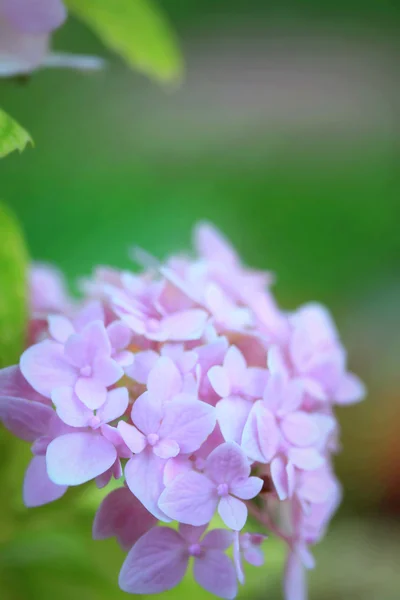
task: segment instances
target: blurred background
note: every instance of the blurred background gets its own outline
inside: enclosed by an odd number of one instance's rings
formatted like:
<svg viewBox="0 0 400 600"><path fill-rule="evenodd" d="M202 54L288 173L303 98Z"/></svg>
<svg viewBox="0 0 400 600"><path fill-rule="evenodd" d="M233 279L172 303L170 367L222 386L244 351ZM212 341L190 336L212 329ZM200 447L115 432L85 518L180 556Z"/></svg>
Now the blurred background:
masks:
<svg viewBox="0 0 400 600"><path fill-rule="evenodd" d="M285 1L241 0L162 0L163 6L181 41L188 71L181 87L164 89L133 73L105 50L92 33L72 19L54 36L56 49L99 54L110 60L105 71L90 76L66 71L42 71L27 80L0 81L1 104L31 131L37 146L0 162L1 197L17 214L24 230L32 258L55 263L65 271L71 283L98 263L129 267L128 248L138 244L157 256L190 247L190 229L198 219L210 219L228 235L248 264L277 272L276 294L283 307L290 309L311 299L329 304L349 352L350 367L366 381L369 392L366 403L339 411L343 448L336 465L345 490L344 502L325 540L316 549L317 569L310 574L310 600L397 600L400 596L400 384L400 140L400 4L386 0ZM1 430L0 435L0 596L2 600L59 599L116 600L128 597L117 589L117 575L124 556L114 541L92 542L91 522L101 494L89 486L47 507L25 510L21 498L21 484L30 449ZM271 538L265 545L266 567L262 571L249 567L241 598L279 600L283 547ZM212 597L187 579L164 599Z"/></svg>

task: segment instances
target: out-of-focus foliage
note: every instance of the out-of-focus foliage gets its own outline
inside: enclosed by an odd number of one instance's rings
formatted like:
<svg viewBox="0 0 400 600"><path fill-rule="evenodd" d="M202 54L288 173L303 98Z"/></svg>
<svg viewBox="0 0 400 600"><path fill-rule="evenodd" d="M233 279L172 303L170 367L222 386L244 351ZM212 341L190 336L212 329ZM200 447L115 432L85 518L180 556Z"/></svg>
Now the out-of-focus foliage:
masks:
<svg viewBox="0 0 400 600"><path fill-rule="evenodd" d="M26 277L27 255L25 244L19 225L13 214L4 205L0 204L0 333L0 368L17 363L23 346L26 326Z"/></svg>
<svg viewBox="0 0 400 600"><path fill-rule="evenodd" d="M182 59L173 33L166 19L158 7L154 5L152 0L110 0L66 0L66 4L75 15L97 33L106 46L118 53L130 66L160 81L169 82L179 79L182 69Z"/></svg>
<svg viewBox="0 0 400 600"><path fill-rule="evenodd" d="M28 143L34 143L27 131L20 126L14 119L1 109L0 110L0 159L15 150L22 152Z"/></svg>

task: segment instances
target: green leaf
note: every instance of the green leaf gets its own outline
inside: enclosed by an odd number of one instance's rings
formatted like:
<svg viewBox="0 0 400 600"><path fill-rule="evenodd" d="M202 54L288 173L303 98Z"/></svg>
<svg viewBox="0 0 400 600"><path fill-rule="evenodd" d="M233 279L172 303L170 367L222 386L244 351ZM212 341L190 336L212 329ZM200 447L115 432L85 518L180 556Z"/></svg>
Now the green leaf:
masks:
<svg viewBox="0 0 400 600"><path fill-rule="evenodd" d="M0 110L0 159L15 150L23 151L29 141L33 146L33 142L27 131L22 128L17 122L1 109Z"/></svg>
<svg viewBox="0 0 400 600"><path fill-rule="evenodd" d="M18 223L14 216L4 205L0 204L0 368L17 362L23 348L26 329L26 299L27 295L26 284L27 252L22 233Z"/></svg>
<svg viewBox="0 0 400 600"><path fill-rule="evenodd" d="M156 8L151 0L66 0L66 4L75 15L97 33L105 45L116 52L132 67L155 79L165 82L178 81L182 71L182 59L173 33L163 14Z"/></svg>

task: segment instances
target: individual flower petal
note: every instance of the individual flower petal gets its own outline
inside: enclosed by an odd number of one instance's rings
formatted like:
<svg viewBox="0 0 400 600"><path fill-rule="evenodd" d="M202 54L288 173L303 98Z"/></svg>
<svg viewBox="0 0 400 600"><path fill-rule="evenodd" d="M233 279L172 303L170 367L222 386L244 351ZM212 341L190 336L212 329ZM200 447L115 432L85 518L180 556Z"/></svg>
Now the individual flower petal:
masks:
<svg viewBox="0 0 400 600"><path fill-rule="evenodd" d="M129 396L127 388L121 388L121 387L109 391L107 395L107 400L98 410L96 414L102 423L108 423L122 416L127 410L129 403Z"/></svg>
<svg viewBox="0 0 400 600"><path fill-rule="evenodd" d="M319 454L317 450L313 448L291 448L289 451L289 458L293 465L300 469L307 470L313 470L318 468L324 464L324 458Z"/></svg>
<svg viewBox="0 0 400 600"><path fill-rule="evenodd" d="M126 370L126 374L133 379L142 384L146 384L151 370L152 370L159 357L158 353L152 350L145 350L147 351L140 352L134 355L133 364ZM155 383L157 386L157 380L155 377ZM178 383L178 389L180 386Z"/></svg>
<svg viewBox="0 0 400 600"><path fill-rule="evenodd" d="M218 506L218 512L226 526L236 531L240 531L244 526L246 522L248 513L246 505L240 500L230 495L220 498Z"/></svg>
<svg viewBox="0 0 400 600"><path fill-rule="evenodd" d="M292 496L294 487L294 478L295 476L293 464L284 460L282 456L277 456L272 460L270 468L272 480L279 499L282 501Z"/></svg>
<svg viewBox="0 0 400 600"><path fill-rule="evenodd" d="M100 382L105 386L108 387L118 382L124 374L124 372L122 368L116 361L109 357L100 357L94 361L93 366L93 377Z"/></svg>
<svg viewBox="0 0 400 600"><path fill-rule="evenodd" d="M143 451L147 444L146 437L134 426L129 424L124 421L120 421L118 424L118 430L123 440L130 450L136 454L137 454Z"/></svg>
<svg viewBox="0 0 400 600"><path fill-rule="evenodd" d="M93 416L93 411L86 407L79 399L71 387L60 387L54 389L52 393L52 400L56 408L57 414L63 422L72 427L83 427L88 426Z"/></svg>
<svg viewBox="0 0 400 600"><path fill-rule="evenodd" d="M225 529L212 529L206 533L202 541L202 547L219 550L226 550L232 545L234 540L234 533Z"/></svg>
<svg viewBox="0 0 400 600"><path fill-rule="evenodd" d="M64 386L73 386L77 378L76 371L68 361L64 355L64 348L61 344L46 340L27 349L22 355L20 361L20 368L23 375L33 388L41 394L49 398L51 397L51 393L54 388Z"/></svg>
<svg viewBox="0 0 400 600"><path fill-rule="evenodd" d="M209 260L219 262L228 265L236 265L238 261L238 256L230 244L216 228L211 224L207 222L201 222L196 226L194 234L194 242L196 250L200 255Z"/></svg>
<svg viewBox="0 0 400 600"><path fill-rule="evenodd" d="M286 439L291 443L297 446L304 447L310 446L314 444L318 441L320 434L318 426L311 415L301 411L297 411L289 414L283 418L281 425L281 429Z"/></svg>
<svg viewBox="0 0 400 600"><path fill-rule="evenodd" d="M166 404L164 417L159 430L160 437L166 438L176 441L182 453L191 453L198 449L215 427L216 422L215 411L214 407L201 401L194 399L189 396L182 395Z"/></svg>
<svg viewBox="0 0 400 600"><path fill-rule="evenodd" d="M49 331L52 338L56 341L61 343L65 343L68 339L75 331L74 327L70 320L66 317L62 315L49 315L48 319Z"/></svg>
<svg viewBox="0 0 400 600"><path fill-rule="evenodd" d="M217 394L223 398L230 394L230 381L226 370L223 366L216 365L211 368L208 372L208 378L213 388Z"/></svg>
<svg viewBox="0 0 400 600"><path fill-rule="evenodd" d="M217 507L218 498L213 483L204 475L194 471L189 471L174 479L162 493L158 503L161 510L169 517L180 522L196 526L204 525L210 521Z"/></svg>
<svg viewBox="0 0 400 600"><path fill-rule="evenodd" d="M182 380L180 373L173 361L168 357L160 357L149 374L147 384L149 393L161 403L169 400L181 390Z"/></svg>
<svg viewBox="0 0 400 600"><path fill-rule="evenodd" d="M8 430L18 437L26 441L33 442L39 437L47 433L51 420L54 415L54 411L47 405L19 398L0 396L0 420Z"/></svg>
<svg viewBox="0 0 400 600"><path fill-rule="evenodd" d="M235 496L243 500L248 500L254 498L261 490L263 485L263 481L261 478L252 476L245 479L236 481L231 484L230 488L230 492Z"/></svg>
<svg viewBox="0 0 400 600"><path fill-rule="evenodd" d="M145 508L135 497L127 487L121 487L111 492L105 497L97 510L93 525L93 538L97 540L104 539L115 536L124 550L129 550L138 539L157 523L157 519L152 515Z"/></svg>
<svg viewBox="0 0 400 600"><path fill-rule="evenodd" d="M228 351L225 357L224 362L224 368L228 375L230 381L232 385L236 388L241 388L246 377L247 364L243 355L240 351L236 346L231 346Z"/></svg>
<svg viewBox="0 0 400 600"><path fill-rule="evenodd" d="M175 457L179 454L180 450L179 444L176 441L167 439L161 439L153 448L153 452L159 457L163 459L167 459Z"/></svg>
<svg viewBox="0 0 400 600"><path fill-rule="evenodd" d="M364 385L359 378L355 375L351 373L346 373L342 378L338 387L335 391L335 395L334 395L336 403L341 405L345 405L355 403L361 401L365 397L366 393L366 389Z"/></svg>
<svg viewBox="0 0 400 600"><path fill-rule="evenodd" d="M166 463L163 477L164 485L168 487L174 478L194 468L193 461L187 456L179 455L175 457L170 459Z"/></svg>
<svg viewBox="0 0 400 600"><path fill-rule="evenodd" d="M216 406L216 410L217 420L224 438L228 442L233 442L240 443L242 438L243 430L253 405L252 402L245 399L239 396L230 396L219 401Z"/></svg>
<svg viewBox="0 0 400 600"><path fill-rule="evenodd" d="M250 466L245 454L239 446L233 442L225 442L211 452L207 459L205 469L205 474L217 483L231 483L235 482L239 479L248 477L250 473Z"/></svg>
<svg viewBox="0 0 400 600"><path fill-rule="evenodd" d="M111 344L113 349L124 349L130 344L132 337L132 333L130 329L121 321L118 320L111 323L106 329Z"/></svg>
<svg viewBox="0 0 400 600"><path fill-rule="evenodd" d="M54 440L48 445L46 456L48 476L55 483L59 485L78 485L86 482L98 476L110 468L117 458L117 454L114 445L102 436L88 432L79 432L62 435Z"/></svg>
<svg viewBox="0 0 400 600"><path fill-rule="evenodd" d="M126 481L130 490L149 512L153 514L158 519L166 522L170 521L168 514L163 512L163 508L158 503L161 494L164 488L163 477L163 473L166 461L156 456L150 447L139 454L132 457L126 465L125 470Z"/></svg>
<svg viewBox="0 0 400 600"><path fill-rule="evenodd" d="M50 401L36 391L34 389L23 376L18 365L16 365L0 369L0 395L6 397L15 397L27 400L51 405Z"/></svg>
<svg viewBox="0 0 400 600"><path fill-rule="evenodd" d="M197 583L206 590L217 597L232 600L237 594L237 583L235 569L229 557L219 550L208 550L201 556L195 559L193 570L194 577Z"/></svg>
<svg viewBox="0 0 400 600"><path fill-rule="evenodd" d="M86 406L92 410L95 410L101 407L105 402L107 398L107 390L103 383L92 377L80 377L77 381L74 388L76 394L81 402L83 402Z"/></svg>
<svg viewBox="0 0 400 600"><path fill-rule="evenodd" d="M119 576L119 585L123 591L135 594L147 594L160 593L173 588L182 580L187 568L189 555L185 550L185 544L179 533L170 528L162 527L155 527L143 535L132 548L126 557Z"/></svg>
<svg viewBox="0 0 400 600"><path fill-rule="evenodd" d="M49 503L58 499L63 496L67 489L67 485L57 485L50 480L47 473L46 460L45 456L35 456L30 463L25 474L23 490L23 496L24 504L28 507L37 507Z"/></svg>
<svg viewBox="0 0 400 600"><path fill-rule="evenodd" d="M162 320L162 331L165 332L166 338L170 341L186 341L199 339L202 335L205 329L208 318L208 314L204 311L199 309L191 309L187 310L184 310L166 317Z"/></svg>
<svg viewBox="0 0 400 600"><path fill-rule="evenodd" d="M134 424L145 434L156 433L159 429L164 415L164 411L162 403L159 397L152 395L148 392L146 392L138 397L134 403L131 413L131 417Z"/></svg>
<svg viewBox="0 0 400 600"><path fill-rule="evenodd" d="M241 442L241 446L244 452L250 459L263 463L269 463L277 452L279 446L280 438L279 430L274 416L262 401L257 401L253 406L243 430L243 434Z"/></svg>

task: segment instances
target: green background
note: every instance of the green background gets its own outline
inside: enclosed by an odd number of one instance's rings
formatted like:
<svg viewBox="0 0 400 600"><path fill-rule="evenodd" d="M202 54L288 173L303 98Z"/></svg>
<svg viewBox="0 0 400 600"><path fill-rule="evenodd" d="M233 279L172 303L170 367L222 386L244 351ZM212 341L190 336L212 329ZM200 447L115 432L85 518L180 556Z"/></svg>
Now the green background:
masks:
<svg viewBox="0 0 400 600"><path fill-rule="evenodd" d="M397 600L400 588L398 568L400 484L399 326L400 189L398 45L400 10L395 2L227 2L165 0L162 4L181 39L186 61L186 78L178 89L162 89L128 70L105 50L89 31L72 20L55 36L55 47L68 51L97 53L110 59L105 72L91 75L62 71L41 71L28 80L0 81L1 104L34 136L36 148L0 161L0 195L20 218L32 258L59 264L72 283L99 263L129 267L128 249L137 244L158 256L190 246L190 228L200 219L210 219L230 237L248 264L277 272L276 294L283 307L290 308L312 299L329 304L349 351L350 364L368 384L368 402L338 412L343 431L343 451L336 464L345 489L345 500L324 542L316 549L317 569L310 575L312 600ZM87 598L97 600L125 597L117 588L117 575L124 556L113 541L91 541L91 520L100 495L91 488L75 490L54 505L27 511L21 504L21 484L30 449L2 431L0 437L1 502L0 507L0 597L4 600ZM279 599L283 548L271 538L265 544L266 568L248 568L248 584L241 597ZM211 597L187 580L164 598ZM348 57L358 56L353 77L339 75ZM352 126L352 116L366 113L364 128ZM340 86L344 87L345 109L340 112ZM320 54L331 57L318 68ZM368 92L352 95L363 84ZM342 62L337 62L336 48L341 49ZM297 55L304 57L297 73ZM374 87L374 76L383 86Z"/></svg>

